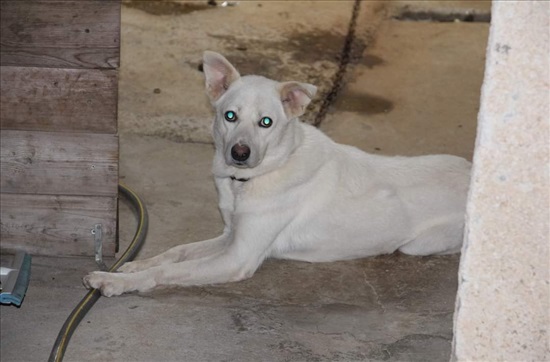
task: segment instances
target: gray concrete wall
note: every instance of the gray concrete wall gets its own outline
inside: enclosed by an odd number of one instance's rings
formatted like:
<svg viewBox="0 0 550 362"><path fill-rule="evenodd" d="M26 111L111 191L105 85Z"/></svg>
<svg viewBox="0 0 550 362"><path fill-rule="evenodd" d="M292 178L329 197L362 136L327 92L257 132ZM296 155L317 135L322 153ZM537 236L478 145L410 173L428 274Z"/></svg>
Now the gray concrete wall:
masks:
<svg viewBox="0 0 550 362"><path fill-rule="evenodd" d="M549 340L550 309L549 202L549 26L550 3L542 1L495 1L493 5L485 77L482 92L472 180L468 204L464 246L459 274L459 283L454 326L453 361L550 361Z"/></svg>

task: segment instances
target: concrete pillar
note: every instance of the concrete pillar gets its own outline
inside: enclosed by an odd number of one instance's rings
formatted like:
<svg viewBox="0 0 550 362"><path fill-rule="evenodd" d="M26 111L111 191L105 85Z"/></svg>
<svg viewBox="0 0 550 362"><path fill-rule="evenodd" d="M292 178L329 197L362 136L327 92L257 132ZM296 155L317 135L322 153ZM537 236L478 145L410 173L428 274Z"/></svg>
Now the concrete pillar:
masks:
<svg viewBox="0 0 550 362"><path fill-rule="evenodd" d="M550 361L549 340L550 311L549 194L549 66L549 31L550 3L546 1L494 1L481 103L470 193L468 203L464 245L459 273L459 288L456 305L452 361Z"/></svg>

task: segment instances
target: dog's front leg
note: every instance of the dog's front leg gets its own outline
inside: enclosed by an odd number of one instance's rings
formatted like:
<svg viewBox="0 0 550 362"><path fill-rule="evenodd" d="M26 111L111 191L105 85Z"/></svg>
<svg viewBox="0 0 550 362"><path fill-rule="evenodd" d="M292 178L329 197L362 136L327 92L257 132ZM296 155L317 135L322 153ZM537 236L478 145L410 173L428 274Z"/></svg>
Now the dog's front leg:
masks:
<svg viewBox="0 0 550 362"><path fill-rule="evenodd" d="M160 265L141 271L133 273L119 273L93 272L84 277L84 283L87 287L98 289L107 297L133 291L145 292L162 285L168 286L172 285L185 286L211 284L242 280L252 275L264 258L264 254L237 251L234 247L231 251L221 254L200 259L190 260L177 263Z"/></svg>
<svg viewBox="0 0 550 362"><path fill-rule="evenodd" d="M199 259L207 256L216 254L224 250L228 243L229 239L229 230L223 234L213 239L176 246L154 257L146 259L128 262L121 266L118 271L126 273L132 273L148 269L152 267L180 262L186 260Z"/></svg>
<svg viewBox="0 0 550 362"><path fill-rule="evenodd" d="M234 236L224 252L199 259L183 261L178 263L160 265L141 271L133 273L117 273L93 272L84 277L84 284L90 288L100 289L103 295L112 296L132 291L138 291L145 292L162 285L171 286L188 286L221 283L241 280L252 276L264 259L268 249L287 222L283 222L283 218L279 217L276 223L272 220L262 220L264 217L251 217L245 222L241 222L235 226L236 230Z"/></svg>

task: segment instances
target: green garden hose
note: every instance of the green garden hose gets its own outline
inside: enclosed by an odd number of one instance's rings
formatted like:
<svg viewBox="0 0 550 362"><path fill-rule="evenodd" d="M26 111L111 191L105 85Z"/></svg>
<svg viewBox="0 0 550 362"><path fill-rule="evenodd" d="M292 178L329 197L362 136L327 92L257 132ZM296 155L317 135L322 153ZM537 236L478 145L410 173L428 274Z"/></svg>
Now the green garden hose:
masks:
<svg viewBox="0 0 550 362"><path fill-rule="evenodd" d="M62 327L58 335L49 357L48 362L58 362L62 361L67 347L71 337L77 327L85 315L102 295L98 289L91 289L73 310ZM119 184L118 190L120 194L126 198L135 209L138 219L138 226L136 232L132 241L124 253L111 267L108 271L113 273L123 264L134 259L145 240L148 227L148 218L147 209L137 194L124 185Z"/></svg>

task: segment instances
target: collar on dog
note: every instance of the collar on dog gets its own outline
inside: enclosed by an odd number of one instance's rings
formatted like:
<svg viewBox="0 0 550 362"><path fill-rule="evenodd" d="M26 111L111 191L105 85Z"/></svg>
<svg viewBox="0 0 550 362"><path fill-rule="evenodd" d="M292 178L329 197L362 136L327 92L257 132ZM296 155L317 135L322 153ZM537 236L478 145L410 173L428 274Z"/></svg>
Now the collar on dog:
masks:
<svg viewBox="0 0 550 362"><path fill-rule="evenodd" d="M231 180L235 180L241 182L245 182L249 180L249 178L237 178L233 176L230 176Z"/></svg>

